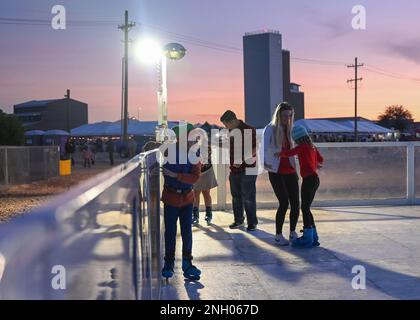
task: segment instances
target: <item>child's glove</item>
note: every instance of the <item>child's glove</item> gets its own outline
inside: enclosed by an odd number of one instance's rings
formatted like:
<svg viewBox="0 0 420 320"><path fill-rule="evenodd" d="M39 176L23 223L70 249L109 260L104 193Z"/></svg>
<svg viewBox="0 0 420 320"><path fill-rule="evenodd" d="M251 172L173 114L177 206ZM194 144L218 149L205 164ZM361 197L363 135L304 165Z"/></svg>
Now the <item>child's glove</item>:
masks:
<svg viewBox="0 0 420 320"><path fill-rule="evenodd" d="M162 174L173 178L177 178L178 176L178 174L166 168L163 168L162 172L164 173Z"/></svg>

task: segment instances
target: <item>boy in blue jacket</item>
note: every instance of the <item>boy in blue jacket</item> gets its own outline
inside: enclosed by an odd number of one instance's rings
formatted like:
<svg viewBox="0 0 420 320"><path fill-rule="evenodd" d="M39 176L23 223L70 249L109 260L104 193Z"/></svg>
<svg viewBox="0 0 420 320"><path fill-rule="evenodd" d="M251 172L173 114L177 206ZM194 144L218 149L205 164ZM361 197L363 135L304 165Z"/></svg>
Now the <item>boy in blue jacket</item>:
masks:
<svg viewBox="0 0 420 320"><path fill-rule="evenodd" d="M180 157L180 147L181 139L187 139L181 134L180 136L180 130L188 133L194 128L190 123L182 128L174 126L173 130L177 136L176 151L176 160L171 162L171 158L163 167L164 185L162 196L162 201L164 205L165 245L165 262L162 271L162 276L167 279L172 277L174 272L175 251L176 245L177 223L179 217L180 222L182 241L182 268L185 278L192 280L199 280L201 272L197 267L192 264L192 215L194 198L193 185L200 177L201 167L201 163L192 164L188 156ZM186 160L185 164L179 159Z"/></svg>

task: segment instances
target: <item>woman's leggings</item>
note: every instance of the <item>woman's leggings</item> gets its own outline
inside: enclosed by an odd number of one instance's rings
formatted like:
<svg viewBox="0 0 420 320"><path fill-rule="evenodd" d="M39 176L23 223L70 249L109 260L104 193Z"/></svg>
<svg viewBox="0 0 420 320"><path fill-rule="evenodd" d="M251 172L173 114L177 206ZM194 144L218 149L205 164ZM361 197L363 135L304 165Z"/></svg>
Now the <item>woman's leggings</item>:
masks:
<svg viewBox="0 0 420 320"><path fill-rule="evenodd" d="M315 196L317 189L319 188L320 182L318 175L311 175L313 176L304 177L301 188L301 198L302 202L301 204L301 208L303 215L304 228L308 228L315 227L315 224L312 212L311 212L310 208Z"/></svg>
<svg viewBox="0 0 420 320"><path fill-rule="evenodd" d="M279 206L276 215L276 234L281 234L282 232L284 222L286 213L288 209L290 203L291 208L290 213L290 231L295 231L299 216L299 192L298 177L296 173L284 175L282 175L275 173L269 172L269 179L275 194L279 202Z"/></svg>

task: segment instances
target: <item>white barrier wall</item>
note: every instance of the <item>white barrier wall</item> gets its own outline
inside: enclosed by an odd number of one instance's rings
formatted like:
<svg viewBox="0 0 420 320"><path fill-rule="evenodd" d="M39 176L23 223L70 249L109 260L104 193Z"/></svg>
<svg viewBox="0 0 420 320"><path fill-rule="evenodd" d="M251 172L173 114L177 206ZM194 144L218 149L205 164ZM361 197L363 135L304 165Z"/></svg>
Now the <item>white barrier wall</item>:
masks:
<svg viewBox="0 0 420 320"><path fill-rule="evenodd" d="M376 205L407 205L420 203L420 142L384 142L382 143L320 143L316 144L325 159L324 167L319 171L321 183L314 204L316 206ZM257 208L276 208L277 200L274 194L268 178L268 173L264 172L257 177ZM219 185L226 185L226 192L219 193L218 205L219 209L231 209L231 196L228 176L229 172L228 165L221 169L222 164L218 169L226 173L218 175Z"/></svg>
<svg viewBox="0 0 420 320"><path fill-rule="evenodd" d="M158 299L160 290L161 233L160 204L160 177L159 170L151 170L156 167L156 154L152 152L137 156L125 164L110 170L92 179L73 190L56 198L46 206L6 224L0 226L0 299Z"/></svg>

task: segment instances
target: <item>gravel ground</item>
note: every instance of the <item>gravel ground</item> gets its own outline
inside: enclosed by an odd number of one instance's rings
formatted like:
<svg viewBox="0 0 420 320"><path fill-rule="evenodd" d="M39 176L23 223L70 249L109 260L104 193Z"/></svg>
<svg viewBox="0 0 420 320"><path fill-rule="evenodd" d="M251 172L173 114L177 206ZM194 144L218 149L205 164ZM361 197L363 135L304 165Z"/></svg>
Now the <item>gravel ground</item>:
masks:
<svg viewBox="0 0 420 320"><path fill-rule="evenodd" d="M59 194L68 190L82 181L90 178L110 168L108 164L99 164L89 169L79 167L73 168L72 176L61 176L35 182L28 184L16 185L0 189L0 223L6 222L18 215L26 213L36 207L40 206L53 196Z"/></svg>

